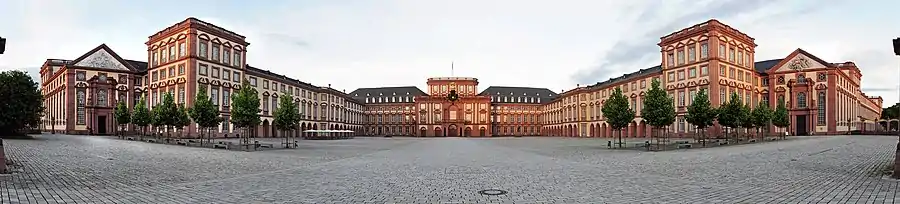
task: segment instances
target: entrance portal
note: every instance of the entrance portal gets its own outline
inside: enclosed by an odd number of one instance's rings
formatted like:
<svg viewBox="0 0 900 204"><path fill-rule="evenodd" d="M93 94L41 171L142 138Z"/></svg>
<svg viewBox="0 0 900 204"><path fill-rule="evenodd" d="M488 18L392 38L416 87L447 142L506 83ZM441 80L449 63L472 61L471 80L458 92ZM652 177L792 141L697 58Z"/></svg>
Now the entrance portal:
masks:
<svg viewBox="0 0 900 204"><path fill-rule="evenodd" d="M456 137L459 136L459 129L456 125L452 125L452 123L448 128L448 136L452 137Z"/></svg>
<svg viewBox="0 0 900 204"><path fill-rule="evenodd" d="M105 135L106 133L106 116L98 116L97 119L97 134L100 135Z"/></svg>
<svg viewBox="0 0 900 204"><path fill-rule="evenodd" d="M798 115L796 116L795 131L796 135L808 135L807 128L807 122L806 124L807 115Z"/></svg>

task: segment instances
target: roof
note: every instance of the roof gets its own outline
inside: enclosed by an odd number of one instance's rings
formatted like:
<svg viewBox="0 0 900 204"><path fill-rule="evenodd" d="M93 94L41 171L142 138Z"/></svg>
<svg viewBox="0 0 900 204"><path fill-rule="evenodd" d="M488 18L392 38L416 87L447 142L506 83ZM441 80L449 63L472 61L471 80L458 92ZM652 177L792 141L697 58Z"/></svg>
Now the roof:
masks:
<svg viewBox="0 0 900 204"><path fill-rule="evenodd" d="M551 101L558 96L558 94L546 88L520 87L494 86L489 86L489 87L477 95L484 96L515 96L534 97L539 98L540 103L547 103ZM495 103L499 102L502 103L501 101L495 101Z"/></svg>
<svg viewBox="0 0 900 204"><path fill-rule="evenodd" d="M596 84L588 86L587 88L592 89L599 89L608 87L620 82L628 81L635 78L651 75L658 74L662 73L662 68L660 64L656 66L639 70L638 71L622 75L622 76L610 79L606 81L596 83Z"/></svg>
<svg viewBox="0 0 900 204"><path fill-rule="evenodd" d="M385 96L408 96L412 97L419 96L427 96L427 94L415 86L402 86L398 87L387 87L365 88L360 88L353 91L348 94L352 97L360 101L365 101L366 97Z"/></svg>
<svg viewBox="0 0 900 204"><path fill-rule="evenodd" d="M124 60L132 66L138 72L146 72L148 68L148 63L146 62L133 60L125 59Z"/></svg>
<svg viewBox="0 0 900 204"><path fill-rule="evenodd" d="M776 65L784 59L770 59L772 60L768 60L755 62L754 67L757 73L764 74L769 69Z"/></svg>

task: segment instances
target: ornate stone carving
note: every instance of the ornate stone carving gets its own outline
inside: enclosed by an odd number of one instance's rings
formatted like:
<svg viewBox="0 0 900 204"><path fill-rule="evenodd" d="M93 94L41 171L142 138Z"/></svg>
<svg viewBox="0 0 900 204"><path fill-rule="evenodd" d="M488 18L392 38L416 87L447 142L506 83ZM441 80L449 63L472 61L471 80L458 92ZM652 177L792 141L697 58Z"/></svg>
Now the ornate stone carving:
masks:
<svg viewBox="0 0 900 204"><path fill-rule="evenodd" d="M121 63L114 57L104 49L100 49L75 64L77 66L100 68L120 70L130 70L126 66Z"/></svg>

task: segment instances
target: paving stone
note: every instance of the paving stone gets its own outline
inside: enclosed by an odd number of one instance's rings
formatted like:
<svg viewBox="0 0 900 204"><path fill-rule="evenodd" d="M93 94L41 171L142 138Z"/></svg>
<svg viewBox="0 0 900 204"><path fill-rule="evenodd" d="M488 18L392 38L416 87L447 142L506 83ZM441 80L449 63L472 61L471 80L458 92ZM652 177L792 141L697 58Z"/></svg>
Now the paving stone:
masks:
<svg viewBox="0 0 900 204"><path fill-rule="evenodd" d="M536 137L475 139L459 138L371 138L359 137L350 140L316 141L300 140L300 148L251 152L245 152L156 144L102 137L58 135L39 135L36 140L5 140L7 157L13 161L13 174L0 176L0 202L7 203L894 203L898 198L898 182L884 179L872 173L889 164L893 157L896 137L862 136L801 137L786 141L713 148L655 152L606 149L607 140L594 138L564 138ZM476 192L485 189L503 189L509 194L495 196L480 195Z"/></svg>

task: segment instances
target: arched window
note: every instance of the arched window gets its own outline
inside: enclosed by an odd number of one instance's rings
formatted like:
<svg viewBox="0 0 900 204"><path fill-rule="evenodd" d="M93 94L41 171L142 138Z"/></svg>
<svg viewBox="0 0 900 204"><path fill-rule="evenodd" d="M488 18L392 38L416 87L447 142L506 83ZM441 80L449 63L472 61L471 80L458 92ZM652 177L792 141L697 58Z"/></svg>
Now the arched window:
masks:
<svg viewBox="0 0 900 204"><path fill-rule="evenodd" d="M85 89L83 88L78 88L76 91L76 107L76 124L79 125L84 125L85 123L85 93Z"/></svg>
<svg viewBox="0 0 900 204"><path fill-rule="evenodd" d="M98 105L102 106L106 106L108 105L107 100L107 91L104 89L102 89L98 91L97 102Z"/></svg>
<svg viewBox="0 0 900 204"><path fill-rule="evenodd" d="M820 92L818 93L817 102L817 107L818 111L817 120L818 125L825 125L826 123L826 118L825 120L826 112L828 111L824 110L827 108L825 107L826 101L825 92Z"/></svg>
<svg viewBox="0 0 900 204"><path fill-rule="evenodd" d="M797 104L798 108L805 108L807 107L806 102L806 94L802 92L799 92L797 96Z"/></svg>

